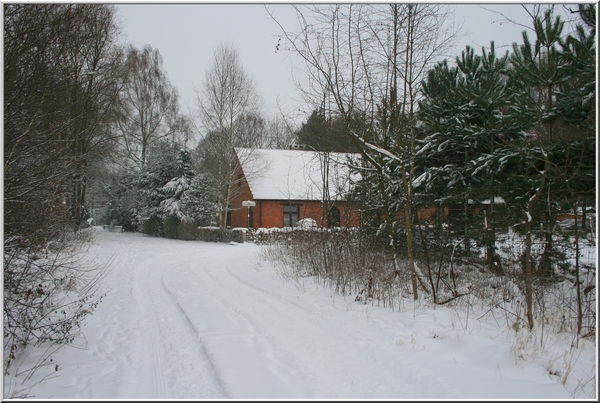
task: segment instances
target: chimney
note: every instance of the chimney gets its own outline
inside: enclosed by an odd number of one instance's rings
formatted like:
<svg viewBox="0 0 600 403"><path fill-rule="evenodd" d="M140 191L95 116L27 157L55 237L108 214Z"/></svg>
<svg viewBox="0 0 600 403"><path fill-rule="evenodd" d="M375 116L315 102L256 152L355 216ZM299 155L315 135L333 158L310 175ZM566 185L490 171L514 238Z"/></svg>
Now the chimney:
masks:
<svg viewBox="0 0 600 403"><path fill-rule="evenodd" d="M303 150L305 149L305 145L303 144L293 144L291 145L290 146L290 150Z"/></svg>

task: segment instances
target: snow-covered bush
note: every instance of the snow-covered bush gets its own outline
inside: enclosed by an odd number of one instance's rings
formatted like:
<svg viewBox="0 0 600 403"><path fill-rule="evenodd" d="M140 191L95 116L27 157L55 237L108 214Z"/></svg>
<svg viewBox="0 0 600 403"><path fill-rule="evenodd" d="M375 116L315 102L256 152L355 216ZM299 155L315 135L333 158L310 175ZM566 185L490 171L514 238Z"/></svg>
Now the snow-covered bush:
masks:
<svg viewBox="0 0 600 403"><path fill-rule="evenodd" d="M410 283L407 278L395 275L390 253L385 244L381 240L367 237L357 228L313 229L290 228L281 229L258 230L255 239L259 239L258 243L264 244L264 255L278 267L284 278L313 277L341 295L351 295L364 302L371 301L376 304L397 308L399 300L409 291L408 287Z"/></svg>
<svg viewBox="0 0 600 403"><path fill-rule="evenodd" d="M4 374L9 375L17 371L32 374L50 362L49 356L55 351L52 346L67 344L81 336L81 324L85 317L93 312L102 299L103 295L98 294L98 286L106 271L107 267L96 267L77 258L77 244L72 242L55 243L42 248L25 248L8 239L4 244ZM19 359L29 346L36 347L47 347L38 364L32 368L19 368Z"/></svg>
<svg viewBox="0 0 600 403"><path fill-rule="evenodd" d="M305 219L298 220L295 225L296 228L309 229L314 229L318 227L316 220L315 220L311 218L303 218Z"/></svg>
<svg viewBox="0 0 600 403"><path fill-rule="evenodd" d="M400 306L403 296L412 296L408 260L405 256L397 255L395 265L391 251L383 239L367 235L359 229L317 229L285 228L285 229L257 229L254 239L256 243L263 245L263 255L277 266L282 277L295 280L304 277L314 277L337 293L354 296L357 301L396 307ZM509 231L498 243L498 254L503 275L493 272L485 262L485 245L477 246L470 259L455 253L455 245L460 241L451 237L425 233L436 229L427 227L418 233L415 251L415 270L418 276L419 298L429 303L470 310L476 303L487 314L503 318L509 327L520 329L525 321L525 284L523 272L523 236ZM579 239L578 243L571 237L566 236L555 241L562 246L564 258L551 281L539 269L535 274L534 282L535 290L535 321L551 332L570 332L585 336L594 336L596 327L595 242L589 239ZM532 259L536 262L542 259L544 248L541 239L533 247L534 252Z"/></svg>

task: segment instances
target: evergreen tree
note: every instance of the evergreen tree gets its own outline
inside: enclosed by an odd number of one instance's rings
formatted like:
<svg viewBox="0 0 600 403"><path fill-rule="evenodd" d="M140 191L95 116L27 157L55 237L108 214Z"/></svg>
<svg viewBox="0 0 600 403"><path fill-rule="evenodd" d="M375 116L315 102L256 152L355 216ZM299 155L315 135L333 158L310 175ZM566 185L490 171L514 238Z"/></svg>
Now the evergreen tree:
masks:
<svg viewBox="0 0 600 403"><path fill-rule="evenodd" d="M578 196L595 194L595 176L594 165L595 134L591 127L595 125L595 63L594 24L587 23L595 19L595 7L582 6L579 11L584 24L579 24L573 34L564 37L562 33L564 24L558 16L554 17L551 8L534 18L535 43L531 43L524 31L522 45L514 44L510 62L511 79L520 90L513 105L514 112L535 123L528 140L519 145L521 160L527 165L507 180L513 182L513 191L522 195L514 199L513 207L521 212L525 236L524 268L527 312L529 327L533 327L533 297L534 275L545 281L555 278L559 267L565 259L563 246L556 244L557 215L577 203ZM540 238L543 249L538 261L534 259L532 244L536 237Z"/></svg>
<svg viewBox="0 0 600 403"><path fill-rule="evenodd" d="M196 225L201 226L218 226L219 209L216 201L217 197L215 190L214 178L210 175L206 173L199 173L191 179L190 188L186 191L181 199L180 207L183 214L193 220Z"/></svg>
<svg viewBox="0 0 600 403"><path fill-rule="evenodd" d="M596 148L596 97L595 86L596 82L595 15L595 4L579 5L578 13L581 18L581 23L576 25L574 32L561 42L562 51L560 55L563 63L561 67L565 73L566 79L556 94L556 100L553 110L548 114L548 118L562 127L561 140L555 148L557 166L561 171L562 184L561 189L567 189L561 196L580 200L585 204L593 204L596 186L595 174Z"/></svg>
<svg viewBox="0 0 600 403"><path fill-rule="evenodd" d="M329 152L355 152L355 148L352 143L347 129L343 121L340 117L326 117L323 109L315 109L296 133L296 138L297 142L306 146L311 150Z"/></svg>
<svg viewBox="0 0 600 403"><path fill-rule="evenodd" d="M166 214L175 216L181 220L191 220L181 210L180 202L184 196L186 191L190 189L191 181L195 174L192 169L191 162L191 156L188 150L183 149L178 152L176 163L177 175L162 187L162 191L169 197L162 201L160 205Z"/></svg>
<svg viewBox="0 0 600 403"><path fill-rule="evenodd" d="M420 135L418 142L416 188L420 194L419 202L424 205L435 205L441 208L451 208L451 219L464 237L464 247L468 252L470 245L470 235L474 230L481 231L488 267L496 273L503 273L496 256L495 237L497 220L496 213L496 200L504 200L506 188L503 183L507 170L514 168L515 152L511 145L522 140L524 132L527 128L527 121L515 116L511 108L515 92L507 73L508 54L497 58L493 41L488 52L484 47L481 55L476 55L473 49L468 46L456 60L456 67L449 67L446 61L439 63L429 74L422 87L423 98L419 105ZM472 216L474 203L485 205L484 218L477 221Z"/></svg>
<svg viewBox="0 0 600 403"><path fill-rule="evenodd" d="M168 142L160 142L151 148L148 153L146 164L144 168L133 172L124 172L119 178L112 190L113 196L109 206L109 219L116 224L123 225L124 229L129 229L159 236L164 235L163 220L168 215L162 207L161 204L166 198L163 188L171 179L177 177L180 172L177 161L178 151Z"/></svg>
<svg viewBox="0 0 600 403"><path fill-rule="evenodd" d="M166 236L166 219L170 220L167 224L175 230L181 221L198 225L215 225L218 214L217 199L212 176L205 172L197 174L198 168L194 167L191 152L164 140L149 150L146 166L142 169L132 172L121 173L106 189L111 198L108 210L108 221L122 226L127 231L138 231L159 236Z"/></svg>
<svg viewBox="0 0 600 403"><path fill-rule="evenodd" d="M543 223L543 231L529 236L541 236L544 247L537 271L545 280L554 277L556 265L561 256L561 248L555 244L556 225L558 214L573 205L575 193L588 194L593 193L595 177L592 160L595 141L590 122L595 122L595 114L591 113L595 105L595 76L594 39L595 27L586 23L595 12L595 7L583 7L579 9L584 23L577 26L574 35L563 36L564 23L559 16L554 16L551 8L534 17L535 42L531 43L526 32L523 33L523 45L514 44L511 59L513 78L521 90L523 96L519 98L519 110L527 110L534 118L535 125L534 136L528 144L529 155L538 154L540 159L532 165L537 174L537 184L533 189L540 189L543 183L540 197L531 200L541 200L524 209L534 220ZM528 265L533 264L527 260Z"/></svg>

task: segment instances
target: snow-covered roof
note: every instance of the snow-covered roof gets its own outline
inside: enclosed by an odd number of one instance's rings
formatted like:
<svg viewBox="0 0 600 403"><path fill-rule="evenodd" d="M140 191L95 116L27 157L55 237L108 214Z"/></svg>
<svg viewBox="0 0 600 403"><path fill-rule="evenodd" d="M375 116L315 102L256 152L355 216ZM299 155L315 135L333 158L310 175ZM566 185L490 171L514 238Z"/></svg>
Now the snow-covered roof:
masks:
<svg viewBox="0 0 600 403"><path fill-rule="evenodd" d="M254 198L258 200L323 200L323 188L326 156L321 152L303 150L282 150L260 149L236 148L236 153L249 186ZM348 161L358 162L359 154L341 153L328 153L329 165L329 200L344 200L351 187L351 183L359 178L355 174L351 174Z"/></svg>

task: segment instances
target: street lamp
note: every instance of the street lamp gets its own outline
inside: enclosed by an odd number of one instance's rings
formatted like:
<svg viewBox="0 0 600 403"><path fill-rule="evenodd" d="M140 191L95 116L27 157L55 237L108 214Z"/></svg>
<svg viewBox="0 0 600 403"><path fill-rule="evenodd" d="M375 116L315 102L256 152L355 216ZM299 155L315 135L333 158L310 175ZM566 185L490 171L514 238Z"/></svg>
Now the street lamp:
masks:
<svg viewBox="0 0 600 403"><path fill-rule="evenodd" d="M248 228L251 228L250 217L250 208L254 207L257 204L255 203L257 202L248 200L249 201L244 201L242 202L242 206L244 206L248 208Z"/></svg>

